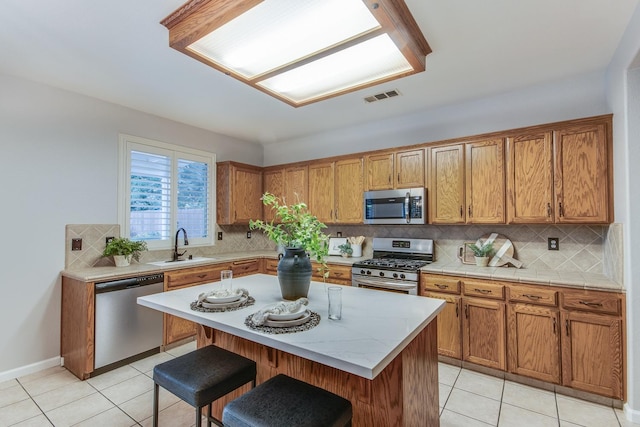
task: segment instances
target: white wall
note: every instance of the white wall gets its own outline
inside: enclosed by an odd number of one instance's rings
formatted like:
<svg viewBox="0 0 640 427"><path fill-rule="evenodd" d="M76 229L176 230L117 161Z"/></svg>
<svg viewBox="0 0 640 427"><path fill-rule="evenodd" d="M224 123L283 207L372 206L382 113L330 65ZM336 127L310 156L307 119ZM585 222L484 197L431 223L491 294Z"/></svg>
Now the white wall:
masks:
<svg viewBox="0 0 640 427"><path fill-rule="evenodd" d="M262 147L80 95L0 74L0 183L2 206L0 210L0 263L2 274L0 282L0 381L23 374L27 365L41 363L32 369L57 362L60 355L60 301L61 291L59 273L64 267L64 233L66 224L99 223L117 223L117 152L119 132L216 152L218 161L229 159L262 165Z"/></svg>
<svg viewBox="0 0 640 427"><path fill-rule="evenodd" d="M429 110L397 118L392 118L376 122L274 143L265 147L265 166L392 147L437 141L495 131L610 113L606 102L604 73L599 72L497 95L461 104Z"/></svg>
<svg viewBox="0 0 640 427"><path fill-rule="evenodd" d="M625 406L625 413L628 419L640 424L640 351L637 340L640 329L640 312L636 309L640 304L640 249L637 244L640 238L640 227L637 222L640 211L640 169L638 165L640 161L640 69L630 69L640 66L640 5L635 11L607 70L607 90L608 102L614 115L614 175L615 188L614 199L616 221L622 223L624 228L624 280L627 291L627 402Z"/></svg>

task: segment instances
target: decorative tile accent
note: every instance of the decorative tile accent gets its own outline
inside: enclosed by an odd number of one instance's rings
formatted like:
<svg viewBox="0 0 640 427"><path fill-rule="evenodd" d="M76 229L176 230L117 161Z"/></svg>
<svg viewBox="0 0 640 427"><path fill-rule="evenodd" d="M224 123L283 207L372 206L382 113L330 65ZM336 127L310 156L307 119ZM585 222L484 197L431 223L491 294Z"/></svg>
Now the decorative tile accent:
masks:
<svg viewBox="0 0 640 427"><path fill-rule="evenodd" d="M116 237L120 237L120 226L116 224L72 224L65 227L65 269L79 269L97 266L113 266L114 264L111 258L103 258L102 255L105 245L105 238L111 236ZM71 251L71 238L82 238L82 250L78 251Z"/></svg>

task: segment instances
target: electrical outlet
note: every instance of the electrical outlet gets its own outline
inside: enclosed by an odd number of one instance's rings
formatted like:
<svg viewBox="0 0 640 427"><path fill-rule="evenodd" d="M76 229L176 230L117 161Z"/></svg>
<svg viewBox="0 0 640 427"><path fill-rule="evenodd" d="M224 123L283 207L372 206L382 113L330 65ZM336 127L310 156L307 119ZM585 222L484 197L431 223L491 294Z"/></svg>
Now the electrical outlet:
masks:
<svg viewBox="0 0 640 427"><path fill-rule="evenodd" d="M548 238L548 250L559 250L559 238Z"/></svg>
<svg viewBox="0 0 640 427"><path fill-rule="evenodd" d="M82 238L72 238L71 245L71 250L74 251L78 251L82 250Z"/></svg>
<svg viewBox="0 0 640 427"><path fill-rule="evenodd" d="M218 232L217 235L217 240L221 241L222 239L223 241L223 234L222 232Z"/></svg>
<svg viewBox="0 0 640 427"><path fill-rule="evenodd" d="M343 232L339 231L336 233L336 237L342 237L342 233Z"/></svg>
<svg viewBox="0 0 640 427"><path fill-rule="evenodd" d="M110 236L105 238L105 245L109 244L110 242L114 240L114 237L112 236Z"/></svg>
<svg viewBox="0 0 640 427"><path fill-rule="evenodd" d="M247 231L247 235L246 233L247 239L251 239L252 235L251 231Z"/></svg>

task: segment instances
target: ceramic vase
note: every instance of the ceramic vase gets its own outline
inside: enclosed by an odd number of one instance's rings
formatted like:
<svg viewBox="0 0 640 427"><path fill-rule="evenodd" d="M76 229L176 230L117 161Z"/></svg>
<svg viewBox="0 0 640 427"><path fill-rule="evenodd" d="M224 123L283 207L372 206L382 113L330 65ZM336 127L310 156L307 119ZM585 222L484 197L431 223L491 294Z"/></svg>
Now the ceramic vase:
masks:
<svg viewBox="0 0 640 427"><path fill-rule="evenodd" d="M115 255L113 256L116 266L119 267L125 267L130 265L131 257L131 255Z"/></svg>
<svg viewBox="0 0 640 427"><path fill-rule="evenodd" d="M474 257L477 266L485 267L488 265L490 257Z"/></svg>
<svg viewBox="0 0 640 427"><path fill-rule="evenodd" d="M305 250L300 248L285 248L284 256L280 259L277 269L277 274L280 286L282 297L287 300L296 300L302 297L307 297L310 285L312 273L312 264Z"/></svg>

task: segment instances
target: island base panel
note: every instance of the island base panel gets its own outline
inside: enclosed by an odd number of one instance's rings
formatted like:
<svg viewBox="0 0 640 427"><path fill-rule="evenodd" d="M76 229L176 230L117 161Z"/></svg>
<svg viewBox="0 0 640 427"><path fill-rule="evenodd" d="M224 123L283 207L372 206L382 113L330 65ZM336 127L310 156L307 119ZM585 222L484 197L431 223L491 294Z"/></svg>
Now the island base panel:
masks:
<svg viewBox="0 0 640 427"><path fill-rule="evenodd" d="M256 361L257 365L257 385L274 376L281 373L325 389L350 400L353 406L353 426L378 427L401 426L410 427L439 426L437 339L437 328L436 321L432 321L381 373L371 380L315 362L204 326L198 325L198 347L213 344L237 353ZM214 402L213 415L220 418L225 404L249 390L248 385Z"/></svg>

